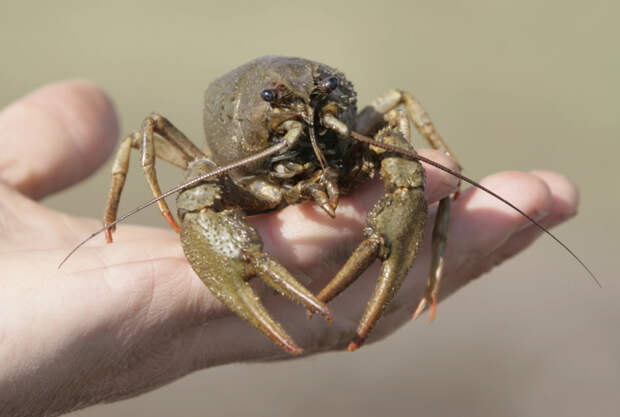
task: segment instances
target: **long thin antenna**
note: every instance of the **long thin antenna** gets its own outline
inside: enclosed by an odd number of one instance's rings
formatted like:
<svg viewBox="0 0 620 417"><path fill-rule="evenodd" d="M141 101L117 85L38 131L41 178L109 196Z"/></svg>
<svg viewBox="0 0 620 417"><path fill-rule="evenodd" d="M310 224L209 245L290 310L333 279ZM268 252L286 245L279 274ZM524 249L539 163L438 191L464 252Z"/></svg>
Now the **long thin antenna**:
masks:
<svg viewBox="0 0 620 417"><path fill-rule="evenodd" d="M581 259L564 243L546 228L539 223L530 216L509 201L504 198L493 191L475 181L460 173L452 170L436 162L410 151L388 144L378 142L368 137L355 132L351 131L350 136L359 141L390 151L396 152L417 160L424 162L452 175L478 188L491 195L510 207L515 210L526 218L538 228L549 236L559 244L583 267L598 286L603 287L595 275Z"/></svg>
<svg viewBox="0 0 620 417"><path fill-rule="evenodd" d="M391 145L379 142L351 130L350 136L357 140L386 150L395 152L416 160L427 163L464 181L478 188L499 200L522 215L543 232L549 236L568 252L582 267L599 287L602 287L601 283L590 269L572 250L550 231L512 203L488 188L460 173L450 169L432 160L407 150ZM281 151L287 147L288 143L283 141L256 154L215 170L175 187L156 197L140 205L134 209L123 215L113 222L94 232L74 247L63 259L58 266L59 270L72 255L88 241L136 213L164 198L197 184L209 178L218 176L226 172L257 161Z"/></svg>
<svg viewBox="0 0 620 417"><path fill-rule="evenodd" d="M142 204L118 218L113 222L106 225L100 229L94 232L74 247L63 259L58 266L59 270L65 262L81 247L87 242L96 236L102 233L108 229L123 221L127 218L162 199L192 186L212 177L218 176L226 172L254 162L276 153L284 149L290 145L285 140L256 154L212 171L173 188L158 196Z"/></svg>

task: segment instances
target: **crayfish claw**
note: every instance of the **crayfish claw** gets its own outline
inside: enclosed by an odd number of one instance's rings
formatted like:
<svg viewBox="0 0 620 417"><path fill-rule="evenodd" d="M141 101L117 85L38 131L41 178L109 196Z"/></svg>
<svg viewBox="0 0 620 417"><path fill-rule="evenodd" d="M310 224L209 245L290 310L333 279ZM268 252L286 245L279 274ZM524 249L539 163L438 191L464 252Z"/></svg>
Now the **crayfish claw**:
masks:
<svg viewBox="0 0 620 417"><path fill-rule="evenodd" d="M330 323L333 319L333 315L326 305L318 299L307 289L292 276L283 266L267 253L263 252L255 254L247 254L256 275L268 285L281 294L287 296L292 300L301 304L307 308L310 314L318 314L322 316Z"/></svg>
<svg viewBox="0 0 620 417"><path fill-rule="evenodd" d="M185 254L193 269L215 297L233 311L291 354L298 354L302 352L285 330L270 314L248 282L254 276L259 278L278 292L301 304L314 313L320 314L328 320L332 321L332 314L328 308L300 283L278 262L270 255L262 250L262 242L255 229L247 223L240 210L224 210L219 212L206 208L196 212L184 213L181 240Z"/></svg>
<svg viewBox="0 0 620 417"><path fill-rule="evenodd" d="M430 295L422 298L412 316L412 320L417 319L421 314L429 303L427 300L430 300L429 314L429 324L433 321L436 315L437 309L437 299L435 295Z"/></svg>
<svg viewBox="0 0 620 417"><path fill-rule="evenodd" d="M417 319L424 310L426 306L427 302L426 296L419 301L418 305L413 314L411 319L413 320Z"/></svg>

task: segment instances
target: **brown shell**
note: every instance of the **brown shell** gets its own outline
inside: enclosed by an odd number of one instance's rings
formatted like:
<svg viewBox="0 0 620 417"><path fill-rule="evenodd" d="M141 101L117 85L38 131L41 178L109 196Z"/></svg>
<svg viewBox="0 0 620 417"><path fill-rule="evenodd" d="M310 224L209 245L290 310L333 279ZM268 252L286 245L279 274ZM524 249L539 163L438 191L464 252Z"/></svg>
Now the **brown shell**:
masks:
<svg viewBox="0 0 620 417"><path fill-rule="evenodd" d="M205 95L204 119L205 136L208 148L214 161L219 165L224 165L254 154L269 146L272 133L270 129L271 108L269 103L263 101L260 94L262 90L273 87L278 84L284 84L299 97L309 102L311 93L317 81L329 75L338 75L341 81L340 87L331 94L335 95L329 98L338 103L340 119L348 123L353 123L356 111L356 96L351 83L347 81L342 73L326 65L300 58L272 56L264 56L239 67L214 81L208 88Z"/></svg>

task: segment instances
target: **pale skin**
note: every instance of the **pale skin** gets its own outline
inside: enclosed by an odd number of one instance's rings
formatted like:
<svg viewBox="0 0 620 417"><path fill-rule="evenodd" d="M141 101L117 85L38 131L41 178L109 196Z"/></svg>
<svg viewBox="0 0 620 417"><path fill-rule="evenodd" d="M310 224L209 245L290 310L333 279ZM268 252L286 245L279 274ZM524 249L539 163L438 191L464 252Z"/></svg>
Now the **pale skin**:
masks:
<svg viewBox="0 0 620 417"><path fill-rule="evenodd" d="M113 105L101 90L87 81L69 81L44 87L11 104L0 113L0 235L0 359L0 414L10 416L55 415L104 401L125 398L160 386L195 370L233 362L293 358L215 300L184 259L177 234L169 229L119 225L114 244L107 244L101 235L75 254L60 271L56 266L74 244L101 226L97 220L78 218L46 208L35 201L80 181L97 169L113 151L119 134ZM256 216L251 221L263 238L266 248L314 292L320 291L359 241L366 212L384 190L380 182L373 182L340 202L335 220L311 204L300 204L274 213ZM539 236L539 231L520 215L479 190L467 189L453 205L445 275L439 295L441 300L509 257L518 253ZM336 319L330 324L319 318L308 321L303 308L257 285L268 309L277 317L307 354L346 347L377 278L377 267L371 267L359 282L328 304ZM575 215L579 195L575 185L559 174L545 171L497 173L481 181L549 228ZM424 290L430 255L428 229L423 249L402 288L369 339L369 344L384 338L408 321ZM454 191L457 182L449 175L428 167L426 195L430 204ZM455 163L436 151L419 150L421 154L455 169ZM137 164L129 175L142 175ZM102 204L107 190L102 190Z"/></svg>

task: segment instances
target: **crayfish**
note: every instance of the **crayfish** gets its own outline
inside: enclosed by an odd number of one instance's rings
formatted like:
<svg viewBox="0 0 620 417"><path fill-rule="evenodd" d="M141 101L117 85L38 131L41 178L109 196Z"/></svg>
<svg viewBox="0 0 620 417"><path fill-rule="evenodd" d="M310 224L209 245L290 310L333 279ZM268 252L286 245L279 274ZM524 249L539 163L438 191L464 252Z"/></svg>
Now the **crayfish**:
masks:
<svg viewBox="0 0 620 417"><path fill-rule="evenodd" d="M356 93L351 82L339 71L326 65L299 58L267 56L252 61L215 80L206 91L204 111L205 148L199 148L168 120L157 113L148 115L139 130L122 141L113 165L112 182L103 220L104 228L92 235L105 231L109 243L116 223L154 202L170 225L179 232L184 253L195 272L217 299L290 353L298 354L302 350L265 308L249 283L250 278L257 277L278 292L305 306L311 314L318 314L331 321L332 315L326 304L344 290L377 259L382 263L380 276L348 349L355 350L363 343L400 287L418 253L427 216L427 203L424 197L425 176L420 160L439 167L491 194L522 214L561 244L592 274L562 242L508 201L464 176L417 155L411 141L413 124L432 148L453 156L418 100L405 91L391 90L358 112ZM316 296L312 293L263 248L261 237L245 219L245 215L261 213L311 199L330 217L336 217L339 198L379 174L386 190L368 214L363 239L340 270ZM428 305L434 317L439 285L442 278L452 196L439 201L433 233L432 260L425 293L413 315L418 316ZM117 220L118 203L128 170L131 149L139 149L145 175L155 199ZM187 182L162 195L155 170L155 158L162 159L186 171ZM177 192L177 223L163 197Z"/></svg>

